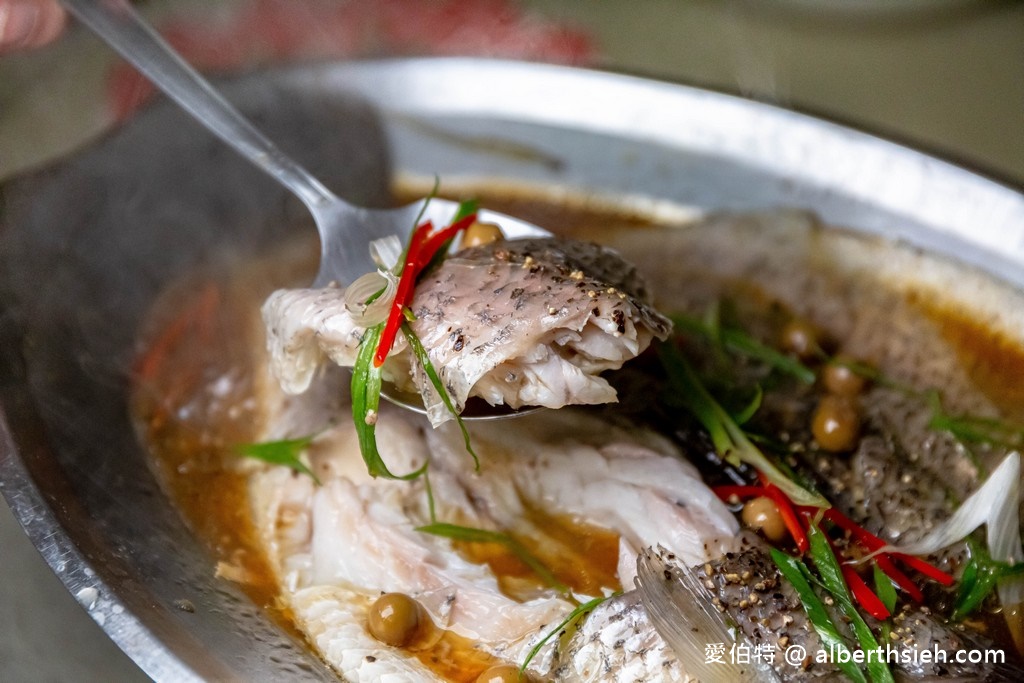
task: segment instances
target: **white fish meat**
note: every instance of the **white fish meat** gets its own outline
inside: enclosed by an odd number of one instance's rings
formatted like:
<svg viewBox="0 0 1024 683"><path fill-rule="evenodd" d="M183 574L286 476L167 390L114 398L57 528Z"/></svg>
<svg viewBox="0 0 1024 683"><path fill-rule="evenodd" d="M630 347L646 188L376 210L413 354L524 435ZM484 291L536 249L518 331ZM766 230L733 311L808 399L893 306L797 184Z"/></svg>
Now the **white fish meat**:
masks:
<svg viewBox="0 0 1024 683"><path fill-rule="evenodd" d="M431 520L423 483L369 478L361 457L353 426L346 420L318 438L310 452L310 463L323 485L282 468L266 467L251 475L252 512L267 555L281 582L283 599L319 653L349 681L443 681L443 674L417 653L390 647L375 640L366 630L366 611L382 592L402 592L417 598L438 627L472 644L474 658L519 664L542 637L571 612L575 605L553 590L536 590L532 596L510 598L489 564L464 558L450 540L415 530ZM532 520L529 510L543 509L547 515L562 515L610 530L619 536L618 577L624 588L632 588L637 554L655 542L694 562L703 562L735 547L736 519L702 483L695 469L666 441L652 433L621 429L599 418L568 409L531 415L517 420L473 424L474 445L483 465L476 473L457 430L448 424L434 431L403 410L384 407L377 426L381 452L393 472L413 471L430 457L430 480L438 519L476 528L501 530L527 537L545 534L543 525ZM631 671L644 680L685 680L682 666L647 621L632 591L603 603L562 646L550 642L531 663L531 674L542 680L617 680L616 672ZM287 420L292 410L277 415Z"/></svg>
<svg viewBox="0 0 1024 683"><path fill-rule="evenodd" d="M456 408L461 411L469 397L478 396L493 405L560 407L571 404L595 404L615 401L616 393L600 373L620 366L644 351L653 339L667 337L671 323L649 305L650 295L635 268L610 249L595 244L551 238L495 242L467 249L449 258L419 283L410 307L416 318L412 323ZM343 292L338 287L319 290L283 290L273 293L263 308L273 369L287 392L303 392L325 358L344 366L353 366L362 331L345 308ZM452 416L400 336L382 370L386 380L421 394L431 422L436 426Z"/></svg>

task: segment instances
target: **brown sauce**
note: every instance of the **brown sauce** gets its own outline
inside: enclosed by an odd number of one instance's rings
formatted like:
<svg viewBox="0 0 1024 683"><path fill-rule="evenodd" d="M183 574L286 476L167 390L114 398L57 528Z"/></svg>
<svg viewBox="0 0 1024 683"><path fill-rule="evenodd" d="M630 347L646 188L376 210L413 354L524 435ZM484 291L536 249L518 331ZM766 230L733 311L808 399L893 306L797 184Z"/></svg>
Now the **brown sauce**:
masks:
<svg viewBox="0 0 1024 683"><path fill-rule="evenodd" d="M963 310L938 306L931 310L946 342L955 348L960 361L975 384L999 409L1008 419L1024 422L1024 367L1024 348L1018 340L1013 340L982 325Z"/></svg>
<svg viewBox="0 0 1024 683"><path fill-rule="evenodd" d="M510 535L547 568L558 582L577 594L594 595L621 590L617 572L619 544L619 534L565 515L554 514L527 506L523 524L532 527L528 533L518 533L513 530ZM453 546L470 561L487 564L495 575L503 592L510 597L525 600L550 587L507 544L457 541Z"/></svg>

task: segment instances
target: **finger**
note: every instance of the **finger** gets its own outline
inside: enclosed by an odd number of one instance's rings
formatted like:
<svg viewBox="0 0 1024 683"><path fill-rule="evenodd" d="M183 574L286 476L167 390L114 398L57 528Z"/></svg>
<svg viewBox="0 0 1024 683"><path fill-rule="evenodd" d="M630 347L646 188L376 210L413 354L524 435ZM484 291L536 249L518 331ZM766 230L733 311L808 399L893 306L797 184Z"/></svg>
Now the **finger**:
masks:
<svg viewBox="0 0 1024 683"><path fill-rule="evenodd" d="M53 0L0 0L0 54L6 54L16 51L42 46L54 40L61 32L66 22L66 12Z"/></svg>

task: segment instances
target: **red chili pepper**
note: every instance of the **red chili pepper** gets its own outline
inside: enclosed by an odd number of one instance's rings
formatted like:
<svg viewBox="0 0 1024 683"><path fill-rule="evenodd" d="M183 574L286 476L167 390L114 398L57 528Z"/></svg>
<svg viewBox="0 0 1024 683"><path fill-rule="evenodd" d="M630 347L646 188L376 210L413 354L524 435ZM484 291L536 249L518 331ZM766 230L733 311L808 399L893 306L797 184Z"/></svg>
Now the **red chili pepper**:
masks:
<svg viewBox="0 0 1024 683"><path fill-rule="evenodd" d="M809 540L800 518L795 511L791 502L785 494L775 484L767 483L764 488L764 493L774 501L782 519L800 552L804 554L809 548Z"/></svg>
<svg viewBox="0 0 1024 683"><path fill-rule="evenodd" d="M824 518L850 533L862 545L872 553L887 545L884 541L854 522L833 507L824 512ZM951 585L955 582L953 577L927 562L916 557L899 553L887 553L892 557L900 561L924 575L944 585ZM897 577L887 571L885 566L879 565L893 579L897 581Z"/></svg>
<svg viewBox="0 0 1024 683"><path fill-rule="evenodd" d="M953 584L955 580L952 576L927 562L916 557L899 553L891 553L892 557L900 561L924 575L944 585L949 586Z"/></svg>
<svg viewBox="0 0 1024 683"><path fill-rule="evenodd" d="M843 576L852 593L853 597L863 609L876 619L883 620L890 617L891 613L881 600L867 585L851 565L842 565L841 568Z"/></svg>
<svg viewBox="0 0 1024 683"><path fill-rule="evenodd" d="M415 229L409 243L395 296L374 357L374 367L381 367L392 347L403 317L403 310L410 298L417 275L416 265L419 261L421 248L433 226L430 221L426 221Z"/></svg>
<svg viewBox="0 0 1024 683"><path fill-rule="evenodd" d="M449 226L435 233L432 222L427 221L416 228L411 238L393 303L379 341L374 358L374 367L380 367L390 352L404 317L403 311L410 303L416 281L423 270L442 246L458 232L467 228L477 219L475 212L453 223Z"/></svg>
<svg viewBox="0 0 1024 683"><path fill-rule="evenodd" d="M458 233L466 229L476 221L477 217L477 213L472 213L462 218L445 228L430 236L420 251L421 258L417 265L418 270L417 277L430 262L441 247Z"/></svg>

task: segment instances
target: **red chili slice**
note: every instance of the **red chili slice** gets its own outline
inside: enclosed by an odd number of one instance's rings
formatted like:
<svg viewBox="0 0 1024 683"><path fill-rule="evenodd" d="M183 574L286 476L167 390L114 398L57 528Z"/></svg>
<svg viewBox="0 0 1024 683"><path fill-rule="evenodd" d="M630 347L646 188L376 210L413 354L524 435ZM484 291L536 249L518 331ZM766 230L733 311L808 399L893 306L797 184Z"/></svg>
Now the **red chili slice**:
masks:
<svg viewBox="0 0 1024 683"><path fill-rule="evenodd" d="M440 248L459 232L469 227L476 219L475 212L436 232L431 222L427 221L416 228L412 235L397 288L395 297L377 347L373 362L375 367L380 367L391 350L404 317L403 311L411 301L415 284L422 271L431 261Z"/></svg>
<svg viewBox="0 0 1024 683"><path fill-rule="evenodd" d="M824 518L835 524L852 535L862 545L872 553L887 545L884 541L857 524L834 508L830 508L824 512ZM897 553L886 553L924 575L944 585L952 585L955 581L952 576L925 561L913 556ZM898 579L887 571L890 577L896 580ZM879 565L885 572L886 567Z"/></svg>
<svg viewBox="0 0 1024 683"><path fill-rule="evenodd" d="M890 617L891 613L882 601L867 585L857 572L849 565L841 565L843 576L855 600L865 611L876 619L883 620Z"/></svg>

